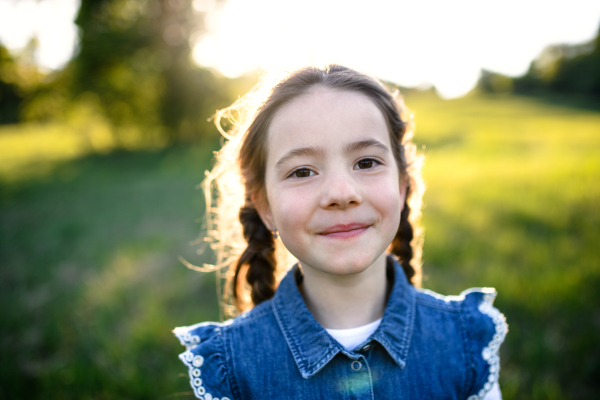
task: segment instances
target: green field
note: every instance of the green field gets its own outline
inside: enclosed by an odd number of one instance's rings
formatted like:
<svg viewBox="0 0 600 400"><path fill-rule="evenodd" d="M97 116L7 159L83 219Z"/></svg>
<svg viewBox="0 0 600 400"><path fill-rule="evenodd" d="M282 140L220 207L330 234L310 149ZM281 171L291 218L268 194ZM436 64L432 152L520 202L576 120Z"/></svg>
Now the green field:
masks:
<svg viewBox="0 0 600 400"><path fill-rule="evenodd" d="M203 208L202 193L197 189L218 145L217 139L185 147L96 154L89 138L59 125L1 127L0 134L0 286L1 328L0 399L151 399L192 398L186 369L175 356L183 349L169 331L173 327L219 317L213 276L188 270L177 260L180 255L195 264L212 261L210 253L197 255ZM600 389L600 165L600 112L553 102L510 96L485 97L473 96L445 102L425 92L405 99L415 115L417 127L415 140L426 156L424 286L446 294L456 294L469 286L494 286L499 290L496 306L506 314L510 331L501 350L502 364L501 383L504 399L592 399Z"/></svg>

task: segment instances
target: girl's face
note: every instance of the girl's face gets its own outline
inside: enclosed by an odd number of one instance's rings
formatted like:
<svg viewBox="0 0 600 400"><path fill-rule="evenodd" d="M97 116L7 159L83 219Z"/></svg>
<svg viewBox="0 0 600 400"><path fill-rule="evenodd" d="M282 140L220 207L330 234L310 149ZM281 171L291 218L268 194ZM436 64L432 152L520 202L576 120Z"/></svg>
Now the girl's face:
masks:
<svg viewBox="0 0 600 400"><path fill-rule="evenodd" d="M369 98L357 92L315 87L308 93L286 104L276 112L268 130L266 174L266 198L254 198L259 214L269 229L277 229L285 246L300 262L303 268L311 268L334 275L348 275L362 272L382 256L397 232L404 199L404 186L400 184L399 170L391 149L390 137L384 116Z"/></svg>

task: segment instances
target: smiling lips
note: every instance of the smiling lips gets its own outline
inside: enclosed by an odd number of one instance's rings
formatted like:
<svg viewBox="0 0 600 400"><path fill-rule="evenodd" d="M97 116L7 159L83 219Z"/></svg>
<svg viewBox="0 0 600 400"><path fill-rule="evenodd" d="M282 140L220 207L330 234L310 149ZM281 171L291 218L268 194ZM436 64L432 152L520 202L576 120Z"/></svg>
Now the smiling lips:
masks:
<svg viewBox="0 0 600 400"><path fill-rule="evenodd" d="M348 225L341 224L330 227L323 231L318 233L318 235L330 238L351 238L357 236L361 234L368 229L371 225L359 223L346 224Z"/></svg>

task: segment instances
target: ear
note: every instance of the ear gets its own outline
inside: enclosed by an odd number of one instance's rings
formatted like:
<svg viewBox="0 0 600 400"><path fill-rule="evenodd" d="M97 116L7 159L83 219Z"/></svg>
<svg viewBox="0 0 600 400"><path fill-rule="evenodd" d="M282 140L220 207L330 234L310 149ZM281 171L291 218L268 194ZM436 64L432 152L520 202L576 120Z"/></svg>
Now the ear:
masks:
<svg viewBox="0 0 600 400"><path fill-rule="evenodd" d="M259 215L262 221L269 230L272 231L276 230L276 225L275 225L270 206L266 197L266 192L265 194L263 190L259 193L255 193L251 195L251 199L253 204Z"/></svg>

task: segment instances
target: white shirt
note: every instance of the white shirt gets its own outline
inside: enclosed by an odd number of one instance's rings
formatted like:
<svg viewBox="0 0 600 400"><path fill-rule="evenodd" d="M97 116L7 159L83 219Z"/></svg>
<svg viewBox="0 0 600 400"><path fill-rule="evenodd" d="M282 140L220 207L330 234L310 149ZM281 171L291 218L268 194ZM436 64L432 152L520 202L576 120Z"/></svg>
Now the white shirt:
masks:
<svg viewBox="0 0 600 400"><path fill-rule="evenodd" d="M370 336L374 333L381 323L382 319L379 319L366 325L355 328L343 329L325 329L328 333L348 350L353 351L358 345L362 343Z"/></svg>
<svg viewBox="0 0 600 400"><path fill-rule="evenodd" d="M383 319L379 319L366 325L355 328L343 329L326 329L327 332L336 340L349 351L353 351L356 347L364 342L368 337L372 335L379 326L382 320ZM497 381L486 395L483 400L502 400L500 389Z"/></svg>

